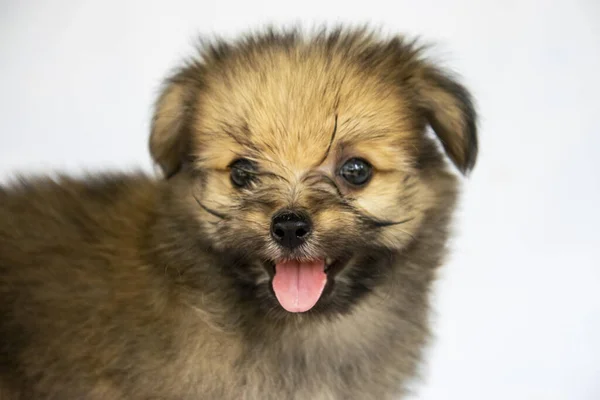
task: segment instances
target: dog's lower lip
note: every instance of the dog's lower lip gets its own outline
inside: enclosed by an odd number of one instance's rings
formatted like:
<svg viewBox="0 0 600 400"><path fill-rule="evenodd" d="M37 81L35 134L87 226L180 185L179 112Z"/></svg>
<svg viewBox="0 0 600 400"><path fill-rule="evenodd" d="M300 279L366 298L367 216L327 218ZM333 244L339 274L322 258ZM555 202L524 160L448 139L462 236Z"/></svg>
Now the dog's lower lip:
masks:
<svg viewBox="0 0 600 400"><path fill-rule="evenodd" d="M330 269L337 261L330 258L326 258L325 262L325 266L324 271L325 272L327 273Z"/></svg>
<svg viewBox="0 0 600 400"><path fill-rule="evenodd" d="M324 272L328 274L328 276L332 277L338 274L346 265L350 258L342 258L340 259L333 259L330 264L326 264Z"/></svg>
<svg viewBox="0 0 600 400"><path fill-rule="evenodd" d="M272 278L273 275L274 277L276 266L276 262L271 260L270 260L266 262L266 264L268 267L268 271Z"/></svg>

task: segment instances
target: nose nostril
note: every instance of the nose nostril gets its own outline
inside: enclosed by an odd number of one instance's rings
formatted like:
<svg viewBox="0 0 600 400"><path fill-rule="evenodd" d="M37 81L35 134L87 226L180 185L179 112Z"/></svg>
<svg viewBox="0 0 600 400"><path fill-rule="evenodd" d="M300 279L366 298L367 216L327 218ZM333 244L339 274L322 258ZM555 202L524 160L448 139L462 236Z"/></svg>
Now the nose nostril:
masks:
<svg viewBox="0 0 600 400"><path fill-rule="evenodd" d="M302 238L307 235L308 231L307 230L303 228L299 228L296 232L296 236L299 238Z"/></svg>
<svg viewBox="0 0 600 400"><path fill-rule="evenodd" d="M277 236L279 238L283 238L285 235L285 233L283 229L281 228L276 228L274 231L275 236Z"/></svg>

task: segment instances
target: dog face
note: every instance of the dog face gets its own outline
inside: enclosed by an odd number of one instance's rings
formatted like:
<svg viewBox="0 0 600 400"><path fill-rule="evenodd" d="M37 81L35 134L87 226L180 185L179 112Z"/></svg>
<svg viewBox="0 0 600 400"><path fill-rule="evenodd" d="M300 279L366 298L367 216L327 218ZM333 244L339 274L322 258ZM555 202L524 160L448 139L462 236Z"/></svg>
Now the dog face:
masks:
<svg viewBox="0 0 600 400"><path fill-rule="evenodd" d="M476 155L475 115L467 90L422 59L419 49L398 39L379 41L365 32L334 32L307 39L295 34L269 34L235 43L214 45L168 80L157 104L150 144L153 157L167 177L185 173L188 191L180 195L189 200L191 218L197 221L198 231L215 249L230 258L230 270L246 288L251 287L249 295L268 310L315 313L342 312L357 302L363 294L375 288L393 258L423 236L422 229L433 209L452 206L453 178L446 171L442 157L424 130L431 125L450 159L464 173L473 167Z"/></svg>

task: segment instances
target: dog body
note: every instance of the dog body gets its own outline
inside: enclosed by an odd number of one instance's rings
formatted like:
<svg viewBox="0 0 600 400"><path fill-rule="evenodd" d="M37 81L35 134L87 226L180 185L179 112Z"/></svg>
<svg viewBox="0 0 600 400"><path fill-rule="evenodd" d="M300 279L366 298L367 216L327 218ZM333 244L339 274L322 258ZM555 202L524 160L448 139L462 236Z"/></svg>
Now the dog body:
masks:
<svg viewBox="0 0 600 400"><path fill-rule="evenodd" d="M420 50L398 38L382 41L363 31L334 31L306 39L297 33L256 35L238 42L214 44L168 79L157 103L150 142L151 153L167 179L154 179L142 174L108 174L84 178L26 179L0 189L0 399L392 399L405 392L408 380L416 375L421 351L427 340L428 292L444 254L448 230L457 195L457 184L434 140L425 135L426 125L432 126L450 159L464 172L473 167L476 154L475 114L466 90L422 58Z"/></svg>

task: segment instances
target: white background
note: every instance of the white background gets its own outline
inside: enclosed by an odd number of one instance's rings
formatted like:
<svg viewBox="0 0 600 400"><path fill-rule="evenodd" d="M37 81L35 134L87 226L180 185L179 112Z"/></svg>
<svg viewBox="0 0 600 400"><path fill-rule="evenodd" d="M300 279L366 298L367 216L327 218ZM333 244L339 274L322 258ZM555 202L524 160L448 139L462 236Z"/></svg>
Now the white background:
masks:
<svg viewBox="0 0 600 400"><path fill-rule="evenodd" d="M600 221L600 99L600 4L597 0L411 1L214 1L15 1L0 0L0 180L6 180L14 171L37 172L140 168L151 169L147 146L150 109L161 78L184 56L190 54L192 39L198 33L234 34L267 22L372 22L383 26L385 32L406 32L439 44L434 55L461 74L476 96L481 114L481 157L471 178L465 181L466 191L458 219L453 257L443 270L436 291L434 324L436 339L428 354L423 383L416 385L415 398L472 400L600 399L600 263L597 259Z"/></svg>

